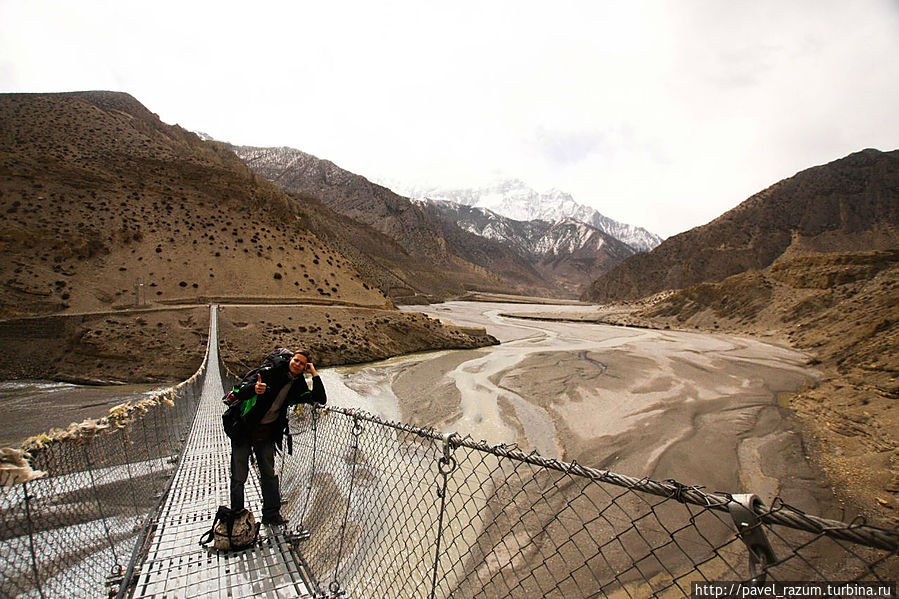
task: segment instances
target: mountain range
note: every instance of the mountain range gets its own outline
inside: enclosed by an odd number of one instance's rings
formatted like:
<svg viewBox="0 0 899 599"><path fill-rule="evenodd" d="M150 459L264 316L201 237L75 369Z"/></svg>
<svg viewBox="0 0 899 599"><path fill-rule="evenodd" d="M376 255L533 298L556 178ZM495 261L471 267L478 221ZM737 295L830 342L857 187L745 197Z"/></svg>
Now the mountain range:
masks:
<svg viewBox="0 0 899 599"><path fill-rule="evenodd" d="M482 208L514 220L523 221L539 220L552 223L565 219L577 221L587 224L628 245L638 252L650 251L662 242L662 238L642 228L618 222L603 215L593 208L577 203L570 194L554 189L540 194L519 179L505 179L486 186L475 188L450 188L406 186L400 183L392 183L393 189L414 199L444 200L470 207Z"/></svg>
<svg viewBox="0 0 899 599"><path fill-rule="evenodd" d="M407 270L415 263L416 276L401 277L406 281L416 281L401 288L402 295L386 290L393 298L407 302L414 296L447 297L446 284L457 280L469 289L488 290L562 298L576 298L590 282L636 250L607 233L585 223L578 223L572 218L516 221L493 212L456 203L413 201L389 189L297 149L229 146L251 169L289 192L319 198L330 209L348 218L364 223L396 241L408 256ZM547 215L549 197L528 193L521 195L520 210ZM647 243L647 232L604 219L605 225ZM434 265L440 269L440 281L433 281ZM587 217L601 219L593 210ZM347 236L346 243L353 244L355 238ZM399 261L393 260L394 272Z"/></svg>
<svg viewBox="0 0 899 599"><path fill-rule="evenodd" d="M594 227L572 218L563 218L553 222L542 220L515 220L486 209L453 202L427 199L416 201L448 233L455 226L478 237L456 244L469 256L487 241L494 241L514 250L537 272L541 280L553 282L557 295L575 297L582 291L585 281L592 281L616 264L635 253L632 247Z"/></svg>

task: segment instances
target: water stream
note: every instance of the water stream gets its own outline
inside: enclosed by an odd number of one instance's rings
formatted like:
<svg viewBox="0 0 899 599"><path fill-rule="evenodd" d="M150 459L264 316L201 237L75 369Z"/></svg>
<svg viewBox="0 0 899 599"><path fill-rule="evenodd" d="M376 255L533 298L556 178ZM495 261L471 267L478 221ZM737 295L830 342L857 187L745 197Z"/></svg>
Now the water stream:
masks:
<svg viewBox="0 0 899 599"><path fill-rule="evenodd" d="M153 384L90 386L37 380L0 381L0 405L5 416L0 421L0 447L17 446L28 437L46 432L53 428L66 428L73 422L80 422L87 418L97 419L107 415L110 408L127 401L143 399L167 387Z"/></svg>

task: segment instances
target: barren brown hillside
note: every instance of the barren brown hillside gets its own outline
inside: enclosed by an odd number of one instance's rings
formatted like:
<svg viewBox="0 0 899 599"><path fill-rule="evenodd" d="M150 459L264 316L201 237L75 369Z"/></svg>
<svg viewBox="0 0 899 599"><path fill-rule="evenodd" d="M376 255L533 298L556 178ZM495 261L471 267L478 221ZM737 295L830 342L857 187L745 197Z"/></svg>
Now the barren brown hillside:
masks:
<svg viewBox="0 0 899 599"><path fill-rule="evenodd" d="M359 277L355 267L301 225L284 193L247 170L233 154L201 140L191 133L163 124L129 95L97 92L76 94L0 95L0 204L7 222L0 237L0 314L7 316L106 309L134 305L137 279L143 281L148 302L192 302L211 297L266 297L339 301L383 307L388 301Z"/></svg>
<svg viewBox="0 0 899 599"><path fill-rule="evenodd" d="M511 277L503 277L501 272L478 267L457 258L449 258L438 264L407 252L398 241L371 226L325 207L318 198L304 193L290 192L290 196L299 200L298 207L303 213L304 223L329 245L352 260L364 279L374 285L393 301L404 304L423 303L458 297L471 289L498 292L508 291L516 286Z"/></svg>
<svg viewBox="0 0 899 599"><path fill-rule="evenodd" d="M710 223L669 238L651 252L632 256L593 283L582 299L599 302L638 298L669 289L678 289L705 282L715 282L748 270L765 268L782 256L808 253L899 248L899 150L884 152L868 149L824 165L805 170L762 191Z"/></svg>
<svg viewBox="0 0 899 599"><path fill-rule="evenodd" d="M81 92L60 94L0 94L0 209L5 217L0 239L0 376L101 380L174 380L192 372L199 364L207 327L203 310L184 312L181 308L214 302L292 304L291 319L320 334L309 340L333 363L341 360L342 335L329 335L326 322L316 323L317 311L302 307L310 304L358 307L364 320L402 322L432 343L413 343L346 352L345 362L424 349L495 342L486 336L448 327L432 335L423 334L435 326L409 317L379 316L371 309L396 313L391 301L377 288L382 270L359 252L349 258L328 241L334 237L327 227L335 215L314 198L294 197L255 174L221 144L205 141L179 127L167 125L127 93ZM378 233L358 224L354 230L377 238ZM301 336L283 341L301 342Z"/></svg>

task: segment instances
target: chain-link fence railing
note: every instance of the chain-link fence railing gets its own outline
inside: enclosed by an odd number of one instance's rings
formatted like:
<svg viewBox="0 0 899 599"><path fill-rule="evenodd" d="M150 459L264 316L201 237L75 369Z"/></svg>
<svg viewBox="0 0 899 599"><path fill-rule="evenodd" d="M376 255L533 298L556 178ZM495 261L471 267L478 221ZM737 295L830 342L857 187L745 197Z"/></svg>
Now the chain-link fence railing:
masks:
<svg viewBox="0 0 899 599"><path fill-rule="evenodd" d="M104 597L117 590L133 555L141 552L152 525L154 513L169 484L186 437L194 418L207 362L187 381L144 400L129 402L111 410L109 416L30 439L22 449L28 453L4 448L0 468L0 597L71 598Z"/></svg>
<svg viewBox="0 0 899 599"><path fill-rule="evenodd" d="M766 508L754 496L710 493L672 481L637 479L519 451L513 446L496 446L391 422L353 410L306 408L292 423L294 454L282 459L282 486L291 522L302 522L301 551L319 582L323 596L455 598L552 597L690 597L693 583L720 581L854 581L895 582L899 570L899 531L817 518L779 501Z"/></svg>

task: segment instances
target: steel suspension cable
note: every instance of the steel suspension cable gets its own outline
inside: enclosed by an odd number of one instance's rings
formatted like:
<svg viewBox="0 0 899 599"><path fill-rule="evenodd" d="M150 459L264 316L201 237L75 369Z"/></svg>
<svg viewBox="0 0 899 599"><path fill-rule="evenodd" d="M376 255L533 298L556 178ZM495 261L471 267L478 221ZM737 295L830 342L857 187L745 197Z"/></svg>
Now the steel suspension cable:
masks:
<svg viewBox="0 0 899 599"><path fill-rule="evenodd" d="M434 563L432 575L432 586L430 595L430 599L434 599L436 594L438 571L440 556L442 535L446 504L446 498L449 475L456 469L457 463L454 457L450 454L451 446L450 439L451 435L448 434L443 437L443 455L438 461L438 471L442 478L442 483L437 492L440 499L440 509L438 517L436 545Z"/></svg>
<svg viewBox="0 0 899 599"><path fill-rule="evenodd" d="M103 525L104 530L112 552L115 564L120 570L121 567L106 518L102 507L102 503L97 486L92 465L86 447L82 444L82 450L87 468L98 509Z"/></svg>
<svg viewBox="0 0 899 599"><path fill-rule="evenodd" d="M305 517L314 482L316 471L316 461L318 434L317 430L318 410L313 409L311 414L312 416L312 421L313 443L312 448L311 471L309 480L306 486L306 493L300 517L300 523L302 526L305 521Z"/></svg>

